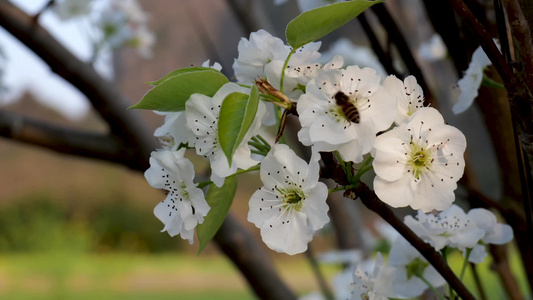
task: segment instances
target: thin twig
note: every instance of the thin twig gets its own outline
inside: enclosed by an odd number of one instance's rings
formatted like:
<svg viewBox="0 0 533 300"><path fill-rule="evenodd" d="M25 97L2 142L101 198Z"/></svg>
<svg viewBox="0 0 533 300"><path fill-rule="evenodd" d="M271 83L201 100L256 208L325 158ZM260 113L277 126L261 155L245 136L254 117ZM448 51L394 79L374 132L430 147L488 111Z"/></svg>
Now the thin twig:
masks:
<svg viewBox="0 0 533 300"><path fill-rule="evenodd" d="M381 23L387 31L387 36L395 45L399 53L408 69L409 73L415 77L416 77L418 84L423 88L425 99L425 105L431 103L433 98L422 72L415 59L404 36L385 5L375 5L370 8L376 15Z"/></svg>
<svg viewBox="0 0 533 300"><path fill-rule="evenodd" d="M392 74L398 77L400 77L399 73L394 67L390 53L385 53L378 39L370 25L366 17L367 12L363 12L365 13L360 14L357 18L366 34L368 38L372 48L377 57L387 73Z"/></svg>
<svg viewBox="0 0 533 300"><path fill-rule="evenodd" d="M321 289L322 293L327 300L331 300L335 299L333 294L326 281L312 250L311 245L308 245L308 249L305 252L306 257L311 266L311 267Z"/></svg>
<svg viewBox="0 0 533 300"><path fill-rule="evenodd" d="M501 283L510 299L513 300L525 300L520 291L520 288L516 279L512 273L509 262L507 250L507 245L489 245L493 261L491 265L491 269L495 271L498 275Z"/></svg>
<svg viewBox="0 0 533 300"><path fill-rule="evenodd" d="M486 295L486 293L484 289L478 273L476 269L476 265L474 263L470 263L470 265L473 277L481 300L486 300L488 299Z"/></svg>

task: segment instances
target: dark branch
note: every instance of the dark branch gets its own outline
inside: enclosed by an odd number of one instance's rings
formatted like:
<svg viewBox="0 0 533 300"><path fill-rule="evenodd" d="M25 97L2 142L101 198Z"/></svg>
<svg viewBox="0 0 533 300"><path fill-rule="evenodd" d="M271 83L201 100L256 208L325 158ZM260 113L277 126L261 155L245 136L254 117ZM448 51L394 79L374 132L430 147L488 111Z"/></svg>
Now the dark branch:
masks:
<svg viewBox="0 0 533 300"><path fill-rule="evenodd" d="M465 21L468 28L470 29L472 37L477 41L489 58L507 87L516 85L517 79L512 70L506 62L505 59L496 46L490 34L473 14L462 0L451 0L450 3L457 14Z"/></svg>
<svg viewBox="0 0 533 300"><path fill-rule="evenodd" d="M385 5L375 5L371 7L372 11L376 14L380 22L386 30L389 40L393 42L408 69L410 74L416 77L418 83L423 90L426 101L425 102L431 103L433 98L422 72L417 63L414 57L404 36L391 15Z"/></svg>
<svg viewBox="0 0 533 300"><path fill-rule="evenodd" d="M400 220L396 216L393 212L390 207L380 200L374 192L364 183L360 183L360 186L354 191L356 196L359 197L365 206L379 215L392 226L413 246L428 260L462 299L476 299L464 285L456 276L450 268L442 256L434 250L432 246L422 240Z"/></svg>
<svg viewBox="0 0 533 300"><path fill-rule="evenodd" d="M61 153L116 162L128 166L133 169L144 170L136 161L129 158L120 139L116 137L78 130L74 130L35 119L26 117L15 113L4 111L0 111L0 136L24 143L45 147Z"/></svg>
<svg viewBox="0 0 533 300"><path fill-rule="evenodd" d="M521 61L523 65L524 69L526 82L528 82L530 86L530 91L533 83L533 47L531 33L527 22L520 8L520 6L517 0L503 0L503 1L508 18L511 31L514 37L514 41L517 45L517 49L521 57Z"/></svg>
<svg viewBox="0 0 533 300"><path fill-rule="evenodd" d="M441 255L435 251L433 247L423 241L408 227L400 220L396 216L388 205L381 201L374 192L364 182L359 182L357 189L346 190L344 195L354 200L359 198L366 207L377 214L390 224L394 228L414 247L423 255L457 293L463 299L475 299L468 289L464 285L455 275ZM345 185L350 184L345 177L347 177L342 168L335 160L331 152L321 152L321 157L327 168L321 168L321 177L326 178L330 178L334 180L340 185Z"/></svg>
<svg viewBox="0 0 533 300"><path fill-rule="evenodd" d="M151 144L147 141L153 141L151 134L147 129L141 117L137 112L127 111L127 107L131 104L114 85L101 77L89 64L82 62L56 40L43 28L38 24L34 22L33 18L7 0L0 0L0 25L4 28L41 58L57 74L69 82L87 96L96 110L109 125L112 135L121 137L133 157L135 155L139 158L148 157L155 146L155 142Z"/></svg>
<svg viewBox="0 0 533 300"><path fill-rule="evenodd" d="M387 73L392 74L400 78L399 72L394 68L392 60L390 53L385 53L378 39L370 25L366 17L367 12L362 13L357 18L366 34L368 38L372 48L377 57Z"/></svg>
<svg viewBox="0 0 533 300"><path fill-rule="evenodd" d="M264 246L258 244L254 238L245 230L238 223L231 215L228 215L214 238L217 245L233 262L247 279L250 286L261 299L297 299L294 294L277 275L266 251Z"/></svg>

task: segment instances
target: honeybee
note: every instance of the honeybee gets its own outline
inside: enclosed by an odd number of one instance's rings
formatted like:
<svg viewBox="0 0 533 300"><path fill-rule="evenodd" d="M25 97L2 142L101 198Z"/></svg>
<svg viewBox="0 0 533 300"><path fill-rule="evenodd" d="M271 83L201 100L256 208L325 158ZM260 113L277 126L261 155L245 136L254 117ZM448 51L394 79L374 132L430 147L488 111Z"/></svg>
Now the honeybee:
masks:
<svg viewBox="0 0 533 300"><path fill-rule="evenodd" d="M360 116L359 112L357 108L350 100L348 96L344 93L340 91L336 93L334 97L336 101L337 106L341 109L347 119L352 122L358 124L360 121Z"/></svg>

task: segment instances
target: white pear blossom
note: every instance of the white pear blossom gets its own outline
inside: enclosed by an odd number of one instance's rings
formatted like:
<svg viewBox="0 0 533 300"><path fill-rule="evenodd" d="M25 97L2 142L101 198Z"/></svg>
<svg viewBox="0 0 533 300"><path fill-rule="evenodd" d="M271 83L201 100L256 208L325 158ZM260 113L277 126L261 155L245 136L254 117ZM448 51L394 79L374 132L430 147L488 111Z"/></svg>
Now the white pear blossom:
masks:
<svg viewBox="0 0 533 300"><path fill-rule="evenodd" d="M423 107L424 97L422 88L418 85L415 77L411 75L405 78L403 82L393 75L391 75L384 79L383 85L389 93L395 96L398 100L397 106L398 114L395 122L396 124L407 123L414 112Z"/></svg>
<svg viewBox="0 0 533 300"><path fill-rule="evenodd" d="M465 72L463 78L460 79L457 84L460 90L460 94L457 102L453 105L452 110L456 115L467 110L472 105L475 98L477 97L479 88L482 82L484 69L491 64L491 62L481 47L478 47L474 52L468 68Z"/></svg>
<svg viewBox="0 0 533 300"><path fill-rule="evenodd" d="M423 59L429 62L433 62L441 60L445 58L448 52L446 46L444 42L439 34L434 34L430 39L422 43L421 44L418 50L418 55Z"/></svg>
<svg viewBox="0 0 533 300"><path fill-rule="evenodd" d="M238 46L239 55L233 65L234 72L238 82L245 84L253 84L259 76L266 79L274 88L280 89L280 83L282 71L285 61L291 50L290 46L285 45L283 41L264 30L260 30L250 34L250 40L242 38ZM289 70L293 71L291 75L285 76L284 83L284 91L287 96L296 99L301 95L300 85L305 85L309 79L310 72L294 72L294 70L303 70L322 68L322 65L315 63L320 56L319 50L321 42L312 42L296 50L289 60L286 72ZM304 78L297 78L300 76Z"/></svg>
<svg viewBox="0 0 533 300"><path fill-rule="evenodd" d="M474 224L483 231L483 235L479 243L476 244L473 248L468 259L470 262L479 263L483 261L487 255L486 248L486 244L494 244L501 245L510 242L514 237L512 227L506 224L498 223L495 215L489 210L481 208L476 208L469 211L467 215ZM464 250L462 255L466 255L466 250Z"/></svg>
<svg viewBox="0 0 533 300"><path fill-rule="evenodd" d="M373 270L371 273L366 272L365 270L358 266L356 270L353 274L354 283L353 284L352 300L387 300L391 297L395 297L396 293L394 289L394 281L396 270L397 269L384 265L384 260L382 255L378 252Z"/></svg>
<svg viewBox="0 0 533 300"><path fill-rule="evenodd" d="M193 94L186 103L186 115L187 124L195 136L193 145L196 149L196 153L209 159L212 171L211 175L211 179L219 188L223 185L225 177L234 174L238 168L247 169L259 163L251 158L251 151L248 145L250 138L257 133L261 124L261 120L265 113L265 106L261 101L258 107L256 116L248 132L240 145L236 149L231 166L229 166L228 161L218 141L218 118L223 100L230 94L235 92L248 94L250 90L233 83L227 83L219 89L212 98L201 94Z"/></svg>
<svg viewBox="0 0 533 300"><path fill-rule="evenodd" d="M54 13L60 20L65 21L81 16L88 15L91 11L92 0L56 0L52 8L52 10Z"/></svg>
<svg viewBox="0 0 533 300"><path fill-rule="evenodd" d="M374 189L379 198L386 203L394 207L410 206L414 209L420 209L425 212L429 212L433 210L443 210L449 208L455 199L454 191L457 187L457 182L461 177L464 171L464 153L466 146L465 136L457 128L445 124L442 116L436 109L425 107L419 109L411 118L409 122L403 124L377 137L373 148L373 165L376 176L374 180Z"/></svg>
<svg viewBox="0 0 533 300"><path fill-rule="evenodd" d="M163 115L165 116L165 120L162 126L161 126L155 130L154 135L159 140L162 145L164 149L173 150L173 151L177 150L180 144L188 144L193 145L195 138L195 136L191 129L188 127L186 117L184 111L174 112L163 112L153 111L157 114Z"/></svg>
<svg viewBox="0 0 533 300"><path fill-rule="evenodd" d="M430 283L433 287L437 288L444 285L446 282L442 277L409 242L402 237L398 237L394 242L389 253L389 265L396 268L394 283L395 291L402 297L412 298L420 296L429 286L420 279L421 276Z"/></svg>
<svg viewBox="0 0 533 300"><path fill-rule="evenodd" d="M266 245L273 250L286 253L291 255L303 252L307 249L307 244L312 240L314 232L322 228L329 220L327 213L329 208L326 202L328 190L325 184L319 181L319 157L317 153L313 155L309 164L300 158L286 145L275 144L262 162L260 172L261 179L264 185L252 195L249 204L248 220L260 228L262 238Z"/></svg>
<svg viewBox="0 0 533 300"><path fill-rule="evenodd" d="M184 148L177 151L164 150L151 152L150 167L145 173L145 178L152 187L167 190L167 197L155 207L154 213L165 225L162 231L167 231L171 236L180 235L184 239L188 240L191 244L193 243L194 229L197 225L202 223L210 208L206 201L202 190L198 188L193 182L194 176L194 168L191 162L183 156L185 151Z"/></svg>
<svg viewBox="0 0 533 300"><path fill-rule="evenodd" d="M396 98L380 85L380 77L372 68L365 68L361 69L357 66L350 66L343 70L331 70L322 72L313 80L308 83L305 94L300 97L297 107L302 128L298 133L298 138L303 144L308 146L313 145L317 151L331 151L338 150L344 160L348 161L361 162L364 154L369 153L378 132L389 128L396 117ZM351 122L346 116L341 106L337 105L335 96L339 91L349 98L349 102L357 109L360 119L358 123Z"/></svg>
<svg viewBox="0 0 533 300"><path fill-rule="evenodd" d="M426 214L418 210L417 220L411 216L406 216L404 221L408 227L412 230L422 239L430 244L438 251L447 246L460 249L473 248L484 235L485 231L477 226L461 208L454 204L449 208L441 212L437 215L431 214Z"/></svg>

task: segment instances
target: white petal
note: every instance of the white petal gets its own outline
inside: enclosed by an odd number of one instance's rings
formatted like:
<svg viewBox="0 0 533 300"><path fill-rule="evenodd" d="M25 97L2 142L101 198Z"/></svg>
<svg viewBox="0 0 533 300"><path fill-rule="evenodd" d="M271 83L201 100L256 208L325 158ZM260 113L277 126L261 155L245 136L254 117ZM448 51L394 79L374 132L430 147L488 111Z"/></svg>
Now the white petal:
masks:
<svg viewBox="0 0 533 300"><path fill-rule="evenodd" d="M444 179L437 176L432 172L425 172L420 175L420 179L416 185L416 189L414 192L414 198L410 205L414 209L420 209L426 213L435 210L441 211L449 208L455 199L454 191L457 187L456 180L448 179L449 178Z"/></svg>
<svg viewBox="0 0 533 300"><path fill-rule="evenodd" d="M423 276L427 281L428 281L436 288L443 286L446 282L445 280L437 271L433 266L429 265L429 267L428 265L424 271Z"/></svg>
<svg viewBox="0 0 533 300"><path fill-rule="evenodd" d="M307 218L305 214L295 211L289 212L289 214L276 219L267 221L261 229L261 235L263 240L268 247L278 252L283 252L292 255L304 252L307 248L307 244L312 240L313 234L312 229L307 226Z"/></svg>
<svg viewBox="0 0 533 300"><path fill-rule="evenodd" d="M248 221L253 223L259 228L263 227L266 221L273 219L280 214L278 209L283 203L277 192L268 191L264 188L261 188L254 193L251 198L249 204Z"/></svg>
<svg viewBox="0 0 533 300"><path fill-rule="evenodd" d="M390 182L385 180L378 176L376 176L373 184L375 192L381 201L382 201L393 207L404 207L410 205L415 196L414 192L411 187L412 180L409 176L405 176L398 180Z"/></svg>
<svg viewBox="0 0 533 300"><path fill-rule="evenodd" d="M388 181L392 181L397 180L406 175L407 171L405 160L405 154L406 149L404 146L406 143L394 135L392 131L383 134L377 137L374 144L374 149L373 153L374 159L372 163L374 170L378 176Z"/></svg>
<svg viewBox="0 0 533 300"><path fill-rule="evenodd" d="M330 221L327 213L329 210L328 204L327 206L326 201L328 194L328 190L326 185L322 182L318 182L315 187L310 190L308 196L304 201L305 201L303 208L304 212L307 216L309 225L313 231L319 230L326 224Z"/></svg>
<svg viewBox="0 0 533 300"><path fill-rule="evenodd" d="M497 224L497 220L495 215L490 211L486 209L480 208L475 208L473 209L472 209L468 212L468 216L472 221L476 223L477 227L478 227L485 230L485 231L490 232L495 225Z"/></svg>
<svg viewBox="0 0 533 300"><path fill-rule="evenodd" d="M468 261L474 263L479 263L483 262L486 256L488 255L486 251L486 245L482 244L477 244L472 250L469 256ZM463 257L466 257L466 249L465 249L461 252L463 252Z"/></svg>
<svg viewBox="0 0 533 300"><path fill-rule="evenodd" d="M276 144L262 161L260 173L261 179L267 189L274 188L274 185L286 186L285 181L293 179L293 181L298 182L303 178L307 178L309 170L308 164L302 159L297 156L287 145L281 144Z"/></svg>
<svg viewBox="0 0 533 300"><path fill-rule="evenodd" d="M483 238L483 241L488 244L496 244L500 245L505 244L511 241L514 237L513 231L512 227L506 224L502 224L498 223L493 228L492 232L488 235Z"/></svg>

